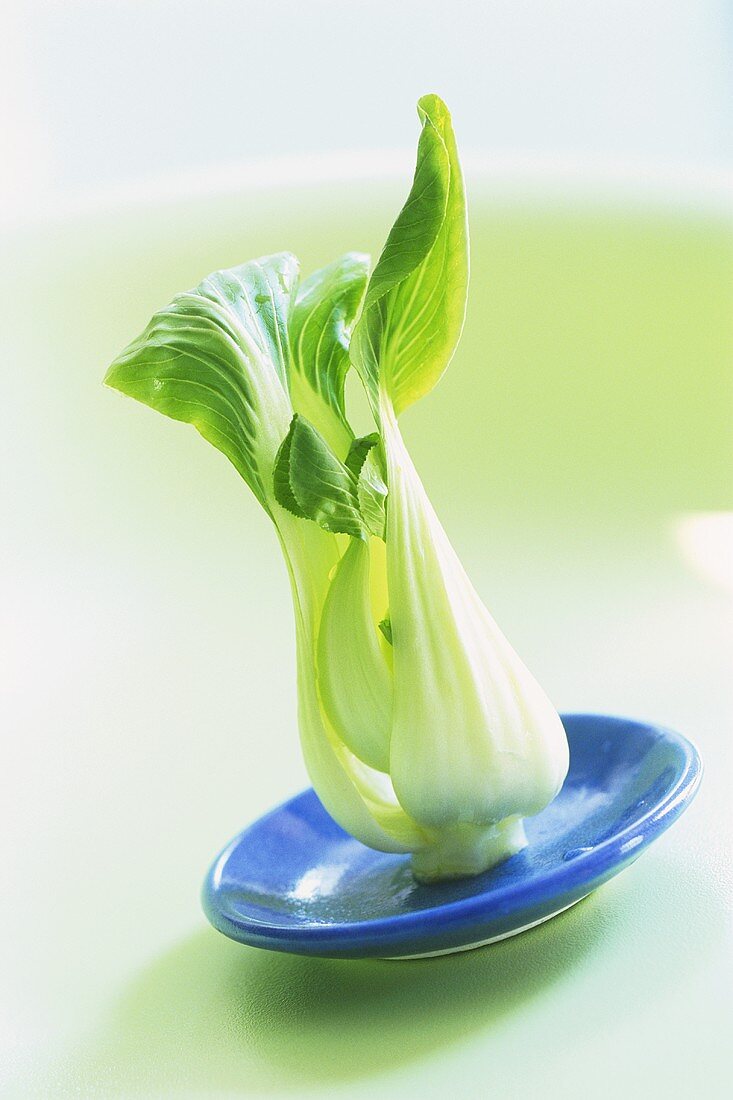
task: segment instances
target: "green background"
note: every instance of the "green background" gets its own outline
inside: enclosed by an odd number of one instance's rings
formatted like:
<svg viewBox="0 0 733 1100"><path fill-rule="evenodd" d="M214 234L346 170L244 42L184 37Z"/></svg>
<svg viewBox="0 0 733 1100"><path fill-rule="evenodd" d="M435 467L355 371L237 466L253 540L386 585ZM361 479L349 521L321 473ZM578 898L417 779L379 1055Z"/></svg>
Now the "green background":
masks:
<svg viewBox="0 0 733 1100"><path fill-rule="evenodd" d="M723 590L731 507L733 238L729 222L709 213L626 205L496 203L479 179L471 180L473 273L466 337L439 389L404 417L404 432L437 510L491 612L560 709L618 712L673 725L697 741L708 771L690 812L637 864L572 910L521 937L464 955L407 963L308 960L245 949L209 930L198 908L199 883L214 853L249 820L306 784L296 734L293 638L287 581L273 531L233 469L193 433L101 388L104 367L158 307L211 270L286 247L299 254L305 273L350 247L378 252L405 187L389 182L248 192L59 221L7 237L0 299L4 396L2 504L4 742L0 1028L5 1096L272 1096L719 1097L730 1030L731 618Z"/></svg>

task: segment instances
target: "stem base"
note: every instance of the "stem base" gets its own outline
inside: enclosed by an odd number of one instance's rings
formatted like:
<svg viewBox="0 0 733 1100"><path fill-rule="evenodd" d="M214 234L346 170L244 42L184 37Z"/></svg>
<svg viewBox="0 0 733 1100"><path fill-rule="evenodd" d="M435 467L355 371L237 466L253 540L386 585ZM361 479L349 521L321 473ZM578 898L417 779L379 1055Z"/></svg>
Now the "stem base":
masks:
<svg viewBox="0 0 733 1100"><path fill-rule="evenodd" d="M480 826L468 824L457 825L441 832L438 843L430 848L412 854L412 871L415 878L422 883L474 876L487 870L515 854L526 846L527 841L522 818L513 816L491 826Z"/></svg>

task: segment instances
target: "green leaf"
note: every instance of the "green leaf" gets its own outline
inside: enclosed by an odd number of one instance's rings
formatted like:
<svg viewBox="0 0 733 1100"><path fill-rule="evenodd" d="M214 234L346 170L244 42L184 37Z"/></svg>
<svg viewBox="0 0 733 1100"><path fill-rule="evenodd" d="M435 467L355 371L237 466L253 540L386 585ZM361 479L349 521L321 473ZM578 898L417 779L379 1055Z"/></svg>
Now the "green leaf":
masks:
<svg viewBox="0 0 733 1100"><path fill-rule="evenodd" d="M307 519L308 517L295 497L290 480L291 447L293 436L293 431L289 430L276 456L273 473L273 485L275 498L280 505L297 517Z"/></svg>
<svg viewBox="0 0 733 1100"><path fill-rule="evenodd" d="M315 425L334 451L343 458L354 435L346 419L344 403L344 383L350 364L348 351L352 328L366 288L370 258L362 253L350 252L313 274L301 284L290 317L291 374L290 385L293 408Z"/></svg>
<svg viewBox="0 0 733 1100"><path fill-rule="evenodd" d="M378 445L380 441L380 437L378 433L374 432L366 436L360 437L352 440L348 453L344 461L346 466L350 469L355 476L358 477L371 450Z"/></svg>
<svg viewBox="0 0 733 1100"><path fill-rule="evenodd" d="M417 164L411 192L392 229L367 288L363 311L352 336L351 355L378 418L380 390L398 414L432 389L443 374L459 340L465 316L468 281L468 236L464 187L449 112L438 96L424 96L417 105L423 126L418 146Z"/></svg>
<svg viewBox="0 0 733 1100"><path fill-rule="evenodd" d="M380 538L385 539L386 519L386 500L388 492L386 481L386 472L382 456L381 438L377 432L354 440L344 463L358 477L357 494L361 513L364 521L370 532Z"/></svg>
<svg viewBox="0 0 733 1100"><path fill-rule="evenodd" d="M393 646L393 640L391 619L389 615L388 615L378 623L378 627L389 644Z"/></svg>
<svg viewBox="0 0 733 1100"><path fill-rule="evenodd" d="M262 356L274 365L283 387L287 387L289 366L288 323L293 307L291 299L297 287L299 268L298 260L291 253L281 253L248 262L233 269L219 271L205 278L196 289L197 293L224 307L238 323L240 329L248 333L256 343Z"/></svg>
<svg viewBox="0 0 733 1100"><path fill-rule="evenodd" d="M312 519L328 530L364 538L368 532L384 539L385 530L387 486L379 448L380 436L376 433L353 440L344 463L340 462L321 435L304 417L296 414L278 453L273 476L275 497L281 505L296 516Z"/></svg>
<svg viewBox="0 0 733 1100"><path fill-rule="evenodd" d="M359 539L367 538L365 526L360 513L357 492L357 478L335 455L318 431L303 417L297 414L293 417L287 436L279 450L273 478L275 497L281 505L297 515L312 520L330 532L348 534Z"/></svg>
<svg viewBox="0 0 733 1100"><path fill-rule="evenodd" d="M364 521L370 532L384 540L386 531L386 503L388 492L384 470L379 457L379 451L375 448L369 452L362 467L357 489L357 494L361 513Z"/></svg>
<svg viewBox="0 0 733 1100"><path fill-rule="evenodd" d="M177 295L169 305L155 314L142 334L119 355L106 374L105 383L174 419L192 424L200 434L226 455L268 511L275 457L293 415L286 387L289 358L287 331L290 302L297 280L298 264L293 256L284 252L210 275L193 290Z"/></svg>

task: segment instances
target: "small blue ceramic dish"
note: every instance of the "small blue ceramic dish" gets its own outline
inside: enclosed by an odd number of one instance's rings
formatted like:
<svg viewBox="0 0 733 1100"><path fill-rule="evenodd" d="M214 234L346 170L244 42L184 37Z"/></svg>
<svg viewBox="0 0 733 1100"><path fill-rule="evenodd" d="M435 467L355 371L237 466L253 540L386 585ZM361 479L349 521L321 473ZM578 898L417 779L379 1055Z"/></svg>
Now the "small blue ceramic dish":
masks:
<svg viewBox="0 0 733 1100"><path fill-rule="evenodd" d="M633 862L682 812L697 791L702 766L695 747L680 734L648 724L604 715L563 715L570 746L570 770L562 790L552 804L526 823L528 847L483 875L426 886L418 884L411 876L409 858L372 851L345 833L327 814L313 790L307 790L254 823L229 844L214 863L203 886L203 904L208 919L223 934L248 945L301 954L334 957L415 957L465 950L517 934L563 911Z"/></svg>

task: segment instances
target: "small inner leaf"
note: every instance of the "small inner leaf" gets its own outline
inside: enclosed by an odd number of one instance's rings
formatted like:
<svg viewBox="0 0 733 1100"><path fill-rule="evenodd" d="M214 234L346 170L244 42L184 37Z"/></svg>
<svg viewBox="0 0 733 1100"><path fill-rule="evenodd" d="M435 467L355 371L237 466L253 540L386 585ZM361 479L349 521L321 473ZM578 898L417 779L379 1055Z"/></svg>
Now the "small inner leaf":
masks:
<svg viewBox="0 0 733 1100"><path fill-rule="evenodd" d="M297 414L293 417L287 436L280 449L274 477L276 498L281 505L297 515L312 520L328 531L350 535L365 540L367 532L359 510L356 476L337 458L319 432L303 417Z"/></svg>
<svg viewBox="0 0 733 1100"><path fill-rule="evenodd" d="M370 452L380 441L380 437L378 433L374 432L366 436L360 437L352 441L349 451L345 459L345 464L357 478L360 475L362 468Z"/></svg>
<svg viewBox="0 0 733 1100"><path fill-rule="evenodd" d="M371 533L384 540L386 533L386 505L388 490L383 471L378 448L373 448L368 454L362 466L357 488L357 492L360 510L365 523Z"/></svg>
<svg viewBox="0 0 733 1100"><path fill-rule="evenodd" d="M393 645L392 627L390 615L388 615L378 623L378 627L389 644Z"/></svg>
<svg viewBox="0 0 733 1100"><path fill-rule="evenodd" d="M360 509L364 522L371 533L383 539L385 538L387 484L380 444L381 438L377 432L352 441L352 443L344 464L358 477L357 495Z"/></svg>
<svg viewBox="0 0 733 1100"><path fill-rule="evenodd" d="M293 492L290 480L290 468L293 421L290 428L278 451L275 462L273 474L273 481L275 498L280 505L299 518L308 518L298 502Z"/></svg>

